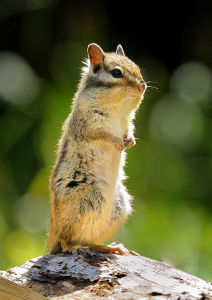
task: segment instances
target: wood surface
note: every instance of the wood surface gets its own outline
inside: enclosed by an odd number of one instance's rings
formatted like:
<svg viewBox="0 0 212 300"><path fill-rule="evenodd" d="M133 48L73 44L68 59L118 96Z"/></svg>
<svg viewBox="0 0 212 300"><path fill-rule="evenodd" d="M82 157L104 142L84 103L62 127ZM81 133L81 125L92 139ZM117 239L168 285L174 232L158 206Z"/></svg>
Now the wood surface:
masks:
<svg viewBox="0 0 212 300"><path fill-rule="evenodd" d="M133 251L123 256L98 253L84 248L75 250L71 253L63 253L55 255L48 255L34 258L28 261L20 267L15 267L6 271L0 271L0 299L4 300L22 299L29 300L55 299L59 300L64 299L153 299L157 300L168 299L176 300L185 299L212 299L212 284L178 269L168 264L137 255Z"/></svg>

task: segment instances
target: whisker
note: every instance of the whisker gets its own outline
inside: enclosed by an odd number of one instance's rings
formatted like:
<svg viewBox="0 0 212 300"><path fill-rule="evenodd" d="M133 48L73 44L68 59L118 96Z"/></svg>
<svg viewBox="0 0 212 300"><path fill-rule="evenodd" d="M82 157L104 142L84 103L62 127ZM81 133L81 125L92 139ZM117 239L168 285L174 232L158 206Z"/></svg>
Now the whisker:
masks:
<svg viewBox="0 0 212 300"><path fill-rule="evenodd" d="M153 80L148 80L150 81L146 81L146 83L159 83L159 81Z"/></svg>
<svg viewBox="0 0 212 300"><path fill-rule="evenodd" d="M151 88L159 90L159 88L154 86L147 85L147 88Z"/></svg>

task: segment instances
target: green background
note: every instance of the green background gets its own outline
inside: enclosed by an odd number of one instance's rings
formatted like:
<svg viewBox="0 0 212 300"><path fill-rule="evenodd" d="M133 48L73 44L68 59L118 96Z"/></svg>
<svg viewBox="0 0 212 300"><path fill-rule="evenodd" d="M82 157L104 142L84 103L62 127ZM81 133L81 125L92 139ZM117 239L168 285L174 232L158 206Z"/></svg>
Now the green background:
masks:
<svg viewBox="0 0 212 300"><path fill-rule="evenodd" d="M212 76L210 63L211 47L209 43L208 10L204 5L189 7L174 5L167 15L162 7L143 4L143 10L134 8L124 7L120 2L116 9L112 2L73 3L69 1L48 1L3 1L0 5L0 34L1 38L0 65L0 270L24 263L27 259L45 254L49 219L49 178L55 159L57 146L63 122L70 112L71 99L76 91L83 61L87 56L87 45L91 42L98 42L105 51L114 51L118 43L122 44L127 55L140 66L145 80L149 86L135 120L135 135L137 142L136 146L129 150L125 169L128 177L126 184L130 193L134 198L133 204L134 212L120 231L111 241L121 242L128 248L150 258L165 261L193 274L212 281L212 209L211 194L212 164L211 114L212 110L211 99L212 92L211 83Z"/></svg>

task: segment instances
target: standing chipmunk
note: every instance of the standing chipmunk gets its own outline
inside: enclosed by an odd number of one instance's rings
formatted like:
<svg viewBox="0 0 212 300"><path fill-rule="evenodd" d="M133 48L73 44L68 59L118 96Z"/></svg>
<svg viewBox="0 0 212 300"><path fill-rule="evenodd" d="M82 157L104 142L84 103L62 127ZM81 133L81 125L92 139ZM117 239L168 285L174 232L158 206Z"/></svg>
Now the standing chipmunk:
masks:
<svg viewBox="0 0 212 300"><path fill-rule="evenodd" d="M125 154L124 149L132 147L135 143L132 120L141 102L146 86L138 66L125 56L122 46L118 45L115 53L105 53L98 44L93 43L88 46L88 59L84 68L78 88L73 100L72 111L64 123L62 136L59 143L56 162L50 180L51 206L51 220L49 238L49 247L50 253L57 253L63 250L70 250L77 245L86 246L100 252L124 254L119 247L100 245L115 233L132 210L130 202L131 198L122 182L125 177L123 169L125 162Z"/></svg>

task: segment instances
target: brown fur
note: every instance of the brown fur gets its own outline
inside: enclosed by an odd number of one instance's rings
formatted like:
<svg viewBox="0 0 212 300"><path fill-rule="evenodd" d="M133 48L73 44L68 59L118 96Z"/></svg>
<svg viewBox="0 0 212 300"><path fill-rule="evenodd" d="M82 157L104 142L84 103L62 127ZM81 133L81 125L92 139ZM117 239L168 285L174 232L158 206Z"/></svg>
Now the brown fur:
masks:
<svg viewBox="0 0 212 300"><path fill-rule="evenodd" d="M124 174L125 154L124 149L132 147L135 143L132 121L136 110L139 106L142 97L137 88L138 84L144 84L142 76L138 67L124 55L123 49L117 48L117 53L105 53L97 44L90 44L88 50L90 61L84 71L76 94L73 101L72 111L65 122L63 128L63 134L59 144L56 163L50 179L51 205L51 220L49 238L49 249L51 253L56 253L64 249L70 250L74 245L94 246L104 242L116 232L131 211L130 197L123 184ZM116 67L120 68L123 74L123 78L113 78L110 72Z"/></svg>

